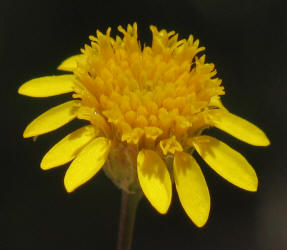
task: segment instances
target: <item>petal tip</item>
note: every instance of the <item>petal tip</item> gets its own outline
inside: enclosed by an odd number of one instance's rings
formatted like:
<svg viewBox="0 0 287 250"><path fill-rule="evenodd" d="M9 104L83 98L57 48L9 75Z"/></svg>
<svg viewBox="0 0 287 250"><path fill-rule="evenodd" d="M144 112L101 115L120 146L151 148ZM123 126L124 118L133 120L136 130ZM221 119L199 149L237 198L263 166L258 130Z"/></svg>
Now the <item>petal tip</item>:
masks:
<svg viewBox="0 0 287 250"><path fill-rule="evenodd" d="M47 170L48 168L47 167L43 162L43 160L40 164L40 168L43 170Z"/></svg>
<svg viewBox="0 0 287 250"><path fill-rule="evenodd" d="M23 134L23 138L28 138L33 137L33 133L32 135L30 131L28 128L28 127L24 130Z"/></svg>
<svg viewBox="0 0 287 250"><path fill-rule="evenodd" d="M66 71L66 68L62 66L64 65L62 64L60 64L57 68L57 70L64 71Z"/></svg>
<svg viewBox="0 0 287 250"><path fill-rule="evenodd" d="M163 215L167 214L168 210L169 210L170 204L168 206L164 207L157 207L156 209L159 213Z"/></svg>
<svg viewBox="0 0 287 250"><path fill-rule="evenodd" d="M192 219L188 213L188 215L189 217L195 225L199 228L201 228L205 226L209 218L210 212L210 201L209 199L209 203L208 207L205 212L199 215L200 216L194 216L193 214Z"/></svg>
<svg viewBox="0 0 287 250"><path fill-rule="evenodd" d="M72 193L76 188L76 187L75 184L74 186L72 182L68 180L68 177L67 179L65 175L64 180L64 186L67 192L68 193Z"/></svg>
<svg viewBox="0 0 287 250"><path fill-rule="evenodd" d="M246 190L250 192L257 192L258 188L258 181L255 185L254 183L254 186L252 186L247 189Z"/></svg>
<svg viewBox="0 0 287 250"><path fill-rule="evenodd" d="M33 122L31 122L25 129L23 133L23 138L29 138L34 137L39 135L41 134L36 133L33 129L32 130L30 124Z"/></svg>
<svg viewBox="0 0 287 250"><path fill-rule="evenodd" d="M201 221L193 221L193 223L197 226L195 227L201 228L205 226L208 220L208 216L206 219L207 220Z"/></svg>
<svg viewBox="0 0 287 250"><path fill-rule="evenodd" d="M47 165L47 161L46 163L45 158L43 158L40 164L40 168L43 170L47 170L52 168L51 165L50 167L48 163Z"/></svg>
<svg viewBox="0 0 287 250"><path fill-rule="evenodd" d="M265 137L263 141L262 146L265 146L266 147L270 145L271 143L268 137L265 135Z"/></svg>
<svg viewBox="0 0 287 250"><path fill-rule="evenodd" d="M77 54L79 55L76 55L69 57L60 63L60 64L57 68L57 70L64 71L73 72L73 70L77 67L77 63L82 57L83 59L83 55L81 54Z"/></svg>
<svg viewBox="0 0 287 250"><path fill-rule="evenodd" d="M18 88L17 93L21 95L27 96L31 96L29 94L28 88L29 90L29 87L27 87L27 82L24 83Z"/></svg>
<svg viewBox="0 0 287 250"><path fill-rule="evenodd" d="M246 190L250 192L257 192L258 188L258 181L259 183L257 175L254 169L254 174L252 182L247 186Z"/></svg>
<svg viewBox="0 0 287 250"><path fill-rule="evenodd" d="M18 94L25 95L23 89L23 85L22 85L18 88L17 92Z"/></svg>
<svg viewBox="0 0 287 250"><path fill-rule="evenodd" d="M271 143L269 139L266 135L262 130L259 131L261 132L258 136L257 140L255 141L253 142L255 143L248 143L255 146L263 147L266 147L270 145Z"/></svg>
<svg viewBox="0 0 287 250"><path fill-rule="evenodd" d="M243 184L245 185L236 185L237 187L241 188L246 191L251 192L257 192L258 188L258 179L256 175L256 172L254 178L253 176L254 180L253 178L252 182L248 183Z"/></svg>

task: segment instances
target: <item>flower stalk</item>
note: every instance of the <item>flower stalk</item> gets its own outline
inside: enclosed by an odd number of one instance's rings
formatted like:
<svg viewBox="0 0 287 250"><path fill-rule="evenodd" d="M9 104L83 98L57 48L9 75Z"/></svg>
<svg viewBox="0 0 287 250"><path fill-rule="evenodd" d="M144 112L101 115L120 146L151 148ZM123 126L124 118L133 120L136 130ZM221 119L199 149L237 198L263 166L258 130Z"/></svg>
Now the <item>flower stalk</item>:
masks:
<svg viewBox="0 0 287 250"><path fill-rule="evenodd" d="M117 250L131 250L132 241L133 237L133 233L136 215L138 204L142 196L142 192L131 193L127 193L124 191L122 191L121 200L120 218L119 223L118 239L117 244Z"/></svg>

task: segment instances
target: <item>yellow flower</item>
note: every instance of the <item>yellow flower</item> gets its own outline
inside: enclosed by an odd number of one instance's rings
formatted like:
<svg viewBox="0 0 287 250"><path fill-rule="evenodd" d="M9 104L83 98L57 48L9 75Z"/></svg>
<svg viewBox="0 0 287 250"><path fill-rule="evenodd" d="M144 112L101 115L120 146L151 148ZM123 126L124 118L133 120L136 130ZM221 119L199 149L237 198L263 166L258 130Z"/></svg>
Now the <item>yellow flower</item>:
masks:
<svg viewBox="0 0 287 250"><path fill-rule="evenodd" d="M24 138L38 136L55 130L76 118L86 120L89 124L71 133L50 149L41 162L41 168L47 170L73 161L65 174L64 183L67 191L71 192L92 178L103 166L106 173L120 188L131 192L139 186L151 204L158 212L165 214L170 206L172 194L172 183L174 182L181 203L188 216L198 227L202 227L208 219L210 208L210 197L208 188L200 168L192 155L194 149L211 168L228 181L241 188L250 191L256 191L258 183L256 173L244 157L221 141L201 133L209 127L216 127L247 143L257 146L267 146L270 142L263 132L253 124L229 112L222 104L219 96L225 94L220 79L215 78L216 72L213 64L205 63L205 56L197 57L196 54L204 50L204 47L199 47L199 41L190 36L186 39L178 40L178 35L173 31L159 30L154 26L150 27L153 37L151 46L141 46L137 38L137 24L117 28L124 36L110 37L111 28L104 34L97 30L97 37L90 36L91 46L86 45L81 54L66 59L57 69L73 73L56 76L50 76L33 79L23 84L19 89L20 94L35 97L47 97L72 92L74 100L66 102L47 111L31 122L24 131Z"/></svg>

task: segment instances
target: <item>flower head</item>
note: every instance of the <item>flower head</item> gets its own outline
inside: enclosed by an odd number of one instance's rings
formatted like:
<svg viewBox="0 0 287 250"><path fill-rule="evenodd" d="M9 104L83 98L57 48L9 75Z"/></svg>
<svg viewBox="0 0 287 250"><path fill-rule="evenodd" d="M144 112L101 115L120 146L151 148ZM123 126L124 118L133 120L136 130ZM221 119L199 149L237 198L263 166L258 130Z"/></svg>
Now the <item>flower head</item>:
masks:
<svg viewBox="0 0 287 250"><path fill-rule="evenodd" d="M96 36L90 36L91 45L86 45L81 54L66 59L57 69L73 73L56 76L40 77L24 83L19 89L19 93L33 97L44 97L73 92L73 100L50 109L31 122L24 131L24 137L33 137L55 130L76 118L86 120L89 124L68 135L50 149L41 162L41 168L47 170L73 161L65 174L64 183L67 191L71 192L92 178L102 167L116 185L128 192L132 192L140 188L155 209L162 214L166 213L171 203L173 181L182 205L190 219L199 227L203 226L208 218L210 207L209 191L202 172L192 155L193 149L220 175L233 184L249 191L256 191L258 183L256 173L244 157L221 141L210 136L202 134L205 129L212 126L222 130L243 141L256 146L269 146L269 140L261 130L251 123L229 112L219 100L224 91L221 80L215 77L216 73L213 64L205 62L205 55L196 56L206 48L199 46L199 41L190 36L186 39L180 40L174 31L159 30L154 26L150 27L153 37L151 46L141 46L137 37L137 26L135 22L126 29L118 27L123 36L111 37L110 28L104 34L97 30Z"/></svg>

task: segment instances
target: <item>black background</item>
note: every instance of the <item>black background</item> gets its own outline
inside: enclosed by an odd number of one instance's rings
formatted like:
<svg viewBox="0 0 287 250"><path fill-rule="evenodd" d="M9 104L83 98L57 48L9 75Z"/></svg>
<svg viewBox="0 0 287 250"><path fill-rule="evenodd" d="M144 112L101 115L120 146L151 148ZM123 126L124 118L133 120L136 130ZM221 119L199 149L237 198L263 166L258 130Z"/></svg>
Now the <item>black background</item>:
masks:
<svg viewBox="0 0 287 250"><path fill-rule="evenodd" d="M39 164L44 153L55 143L77 125L68 125L58 131L42 136L35 143L30 139L24 140L21 135L26 125L34 118L45 110L70 98L70 95L41 99L33 99L17 95L17 88L24 82L32 78L58 73L55 68L63 59L78 52L88 42L88 36L95 33L97 28L103 31L110 25L115 35L117 25L138 22L140 39L148 44L151 38L148 25L154 24L161 28L178 31L182 39L192 33L206 47L207 61L214 62L227 92L222 102L233 112L255 123L267 133L272 144L267 148L249 146L217 131L210 131L246 156L257 172L259 179L259 189L257 193L249 193L234 187L219 177L200 160L201 165L210 189L212 204L211 214L207 225L201 229L196 228L183 211L175 192L170 210L166 216L160 216L144 198L139 205L134 238L133 249L141 250L146 249L223 249L287 249L286 142L286 74L286 21L284 8L280 1L262 0L217 0L171 1L155 0L126 2L122 1L79 1L13 1L1 1L0 12L1 132L1 143L0 250L16 249L31 250L115 249L120 201L120 192L101 172L90 182L71 194L66 193L63 186L63 178L66 166L45 172L40 169Z"/></svg>

